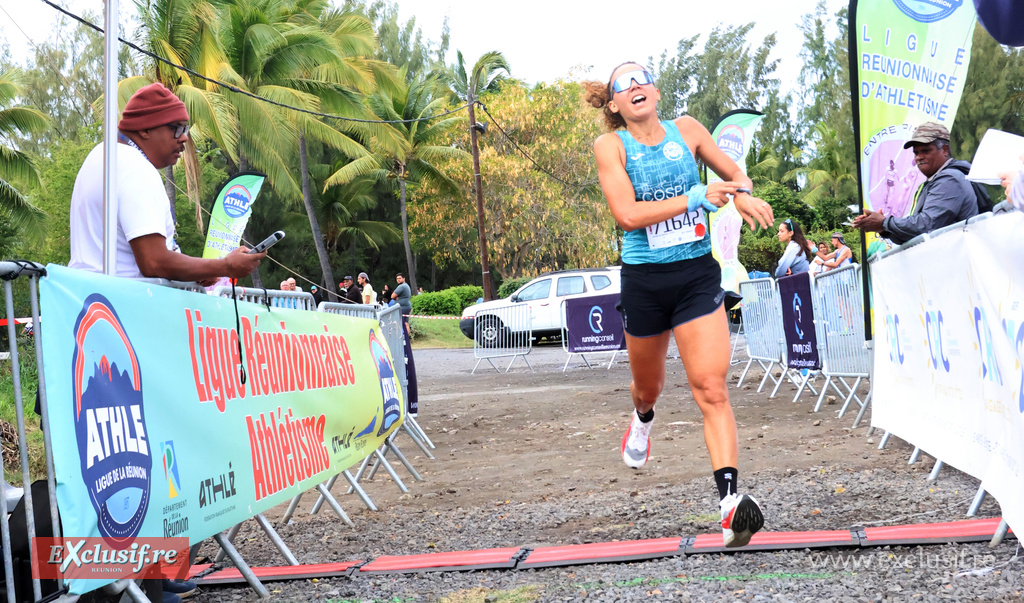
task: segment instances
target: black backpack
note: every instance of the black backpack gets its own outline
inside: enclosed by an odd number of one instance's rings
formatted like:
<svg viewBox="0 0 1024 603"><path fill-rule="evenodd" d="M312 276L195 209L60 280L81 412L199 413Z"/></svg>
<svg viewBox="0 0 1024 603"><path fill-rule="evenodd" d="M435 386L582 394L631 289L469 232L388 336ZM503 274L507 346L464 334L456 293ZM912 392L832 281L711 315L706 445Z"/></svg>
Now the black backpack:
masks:
<svg viewBox="0 0 1024 603"><path fill-rule="evenodd" d="M994 205L986 188L983 184L968 180L968 182L972 187L976 196L978 208L978 214L993 211ZM948 167L958 170L966 176L969 172L969 167L955 164Z"/></svg>

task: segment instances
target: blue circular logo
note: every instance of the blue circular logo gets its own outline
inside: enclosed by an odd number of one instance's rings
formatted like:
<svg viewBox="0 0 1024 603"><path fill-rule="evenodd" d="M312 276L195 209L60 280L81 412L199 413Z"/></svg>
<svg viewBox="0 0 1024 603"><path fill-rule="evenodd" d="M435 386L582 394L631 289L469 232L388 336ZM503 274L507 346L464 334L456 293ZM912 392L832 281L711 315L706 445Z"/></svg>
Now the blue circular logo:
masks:
<svg viewBox="0 0 1024 603"><path fill-rule="evenodd" d="M232 218L238 218L244 216L249 210L251 202L251 194L243 185L234 185L224 194L223 206L225 213Z"/></svg>
<svg viewBox="0 0 1024 603"><path fill-rule="evenodd" d="M899 10L914 20L924 23L930 23L939 21L949 16L962 6L963 0L892 0Z"/></svg>
<svg viewBox="0 0 1024 603"><path fill-rule="evenodd" d="M105 296L93 294L86 298L73 330L75 342L72 364L74 426L80 459L81 475L96 514L99 532L109 545L118 549L127 548L140 531L147 511L151 487L152 456L145 420L141 381L141 368L135 351L115 310Z"/></svg>
<svg viewBox="0 0 1024 603"><path fill-rule="evenodd" d="M595 334L599 334L603 332L603 309L599 306L595 305L590 309L589 318L589 325L591 329Z"/></svg>

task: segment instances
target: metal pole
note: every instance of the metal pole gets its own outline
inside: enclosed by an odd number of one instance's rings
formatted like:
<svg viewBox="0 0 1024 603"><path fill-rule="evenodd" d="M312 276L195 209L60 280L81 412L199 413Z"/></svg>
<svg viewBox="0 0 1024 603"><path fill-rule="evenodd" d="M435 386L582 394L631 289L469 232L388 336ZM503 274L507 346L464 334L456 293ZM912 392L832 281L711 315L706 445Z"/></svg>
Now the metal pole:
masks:
<svg viewBox="0 0 1024 603"><path fill-rule="evenodd" d="M468 109L470 125L470 134L474 173L474 185L475 189L478 219L478 231L481 259L483 292L485 302L494 299L489 265L485 224L485 218L483 202L480 166L475 113L475 104L476 100L471 85L468 94Z"/></svg>
<svg viewBox="0 0 1024 603"><path fill-rule="evenodd" d="M118 99L117 87L118 61L118 0L106 0L105 21L104 90L104 194L103 210L104 216L103 259L103 270L105 274L114 275L116 270L117 222L117 212L118 204L116 186L116 170Z"/></svg>
<svg viewBox="0 0 1024 603"><path fill-rule="evenodd" d="M13 295L12 284L9 280L4 282L5 299L8 333L8 341L10 345L10 359L12 371L13 390L16 413L16 419L19 442L23 489L23 498L25 505L27 535L30 546L30 554L35 548L34 539L36 535L34 507L31 492L31 477L29 469L28 452L20 376L20 366L13 305ZM35 600L39 600L41 596L41 587L39 578L32 578L32 587ZM8 537L3 539L6 547L5 554L9 551L10 543ZM6 507L2 512L7 513ZM6 493L4 502L6 506Z"/></svg>
<svg viewBox="0 0 1024 603"><path fill-rule="evenodd" d="M251 569L229 540L225 537L224 533L217 533L213 537L221 548L227 555L252 589L257 593L259 597L265 599L270 598L270 594L266 587L260 582Z"/></svg>

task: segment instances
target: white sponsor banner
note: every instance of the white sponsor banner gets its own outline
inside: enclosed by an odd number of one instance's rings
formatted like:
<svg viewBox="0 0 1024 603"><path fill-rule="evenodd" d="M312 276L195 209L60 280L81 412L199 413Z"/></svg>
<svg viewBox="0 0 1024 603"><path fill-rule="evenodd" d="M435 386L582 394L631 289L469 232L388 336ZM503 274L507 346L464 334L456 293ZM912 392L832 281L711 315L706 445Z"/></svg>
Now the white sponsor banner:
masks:
<svg viewBox="0 0 1024 603"><path fill-rule="evenodd" d="M876 340L872 425L888 431L953 466L981 480L983 488L999 501L1005 518L1017 534L1024 530L1024 313L1024 225L1024 213L1013 211L948 231L927 241L884 258L871 265Z"/></svg>

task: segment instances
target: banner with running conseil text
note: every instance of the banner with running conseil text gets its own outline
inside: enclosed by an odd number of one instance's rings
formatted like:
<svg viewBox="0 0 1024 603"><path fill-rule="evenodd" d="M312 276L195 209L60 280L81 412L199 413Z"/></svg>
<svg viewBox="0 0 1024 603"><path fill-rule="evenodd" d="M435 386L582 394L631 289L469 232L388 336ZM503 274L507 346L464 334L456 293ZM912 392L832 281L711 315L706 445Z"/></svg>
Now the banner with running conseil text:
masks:
<svg viewBox="0 0 1024 603"><path fill-rule="evenodd" d="M715 212L708 214L711 234L713 255L718 261L722 270L722 288L728 291L739 292L739 281L747 279L746 269L738 261L738 246L743 224L743 220L733 204L729 203ZM755 132L763 118L763 114L749 109L738 109L729 112L722 116L712 130L712 137L718 147L746 172L746 159ZM724 180L712 171L708 171L707 184Z"/></svg>
<svg viewBox="0 0 1024 603"><path fill-rule="evenodd" d="M938 121L951 131L964 89L971 53L972 37L977 19L972 0L852 0L850 7L850 58L854 89L854 126L859 152L858 163L860 171L864 208L901 217L910 214L915 192L926 178L916 167L912 149L902 148L915 127L927 121Z"/></svg>
<svg viewBox="0 0 1024 603"><path fill-rule="evenodd" d="M227 299L49 265L40 285L42 313L47 319L42 335L49 418L63 534L67 537L101 537L114 549L128 548L136 537L187 537L191 545L293 497L361 461L403 422L404 406L392 356L376 321L240 302ZM75 593L96 589L102 581L71 581Z"/></svg>
<svg viewBox="0 0 1024 603"><path fill-rule="evenodd" d="M981 486L999 501L1003 516L1018 535L1024 528L1024 264L1006 259L1024 257L1024 212L995 215L984 214L964 227L957 225L932 239L888 255L870 265L877 337L872 388L872 425L888 431L946 463L981 480Z"/></svg>

